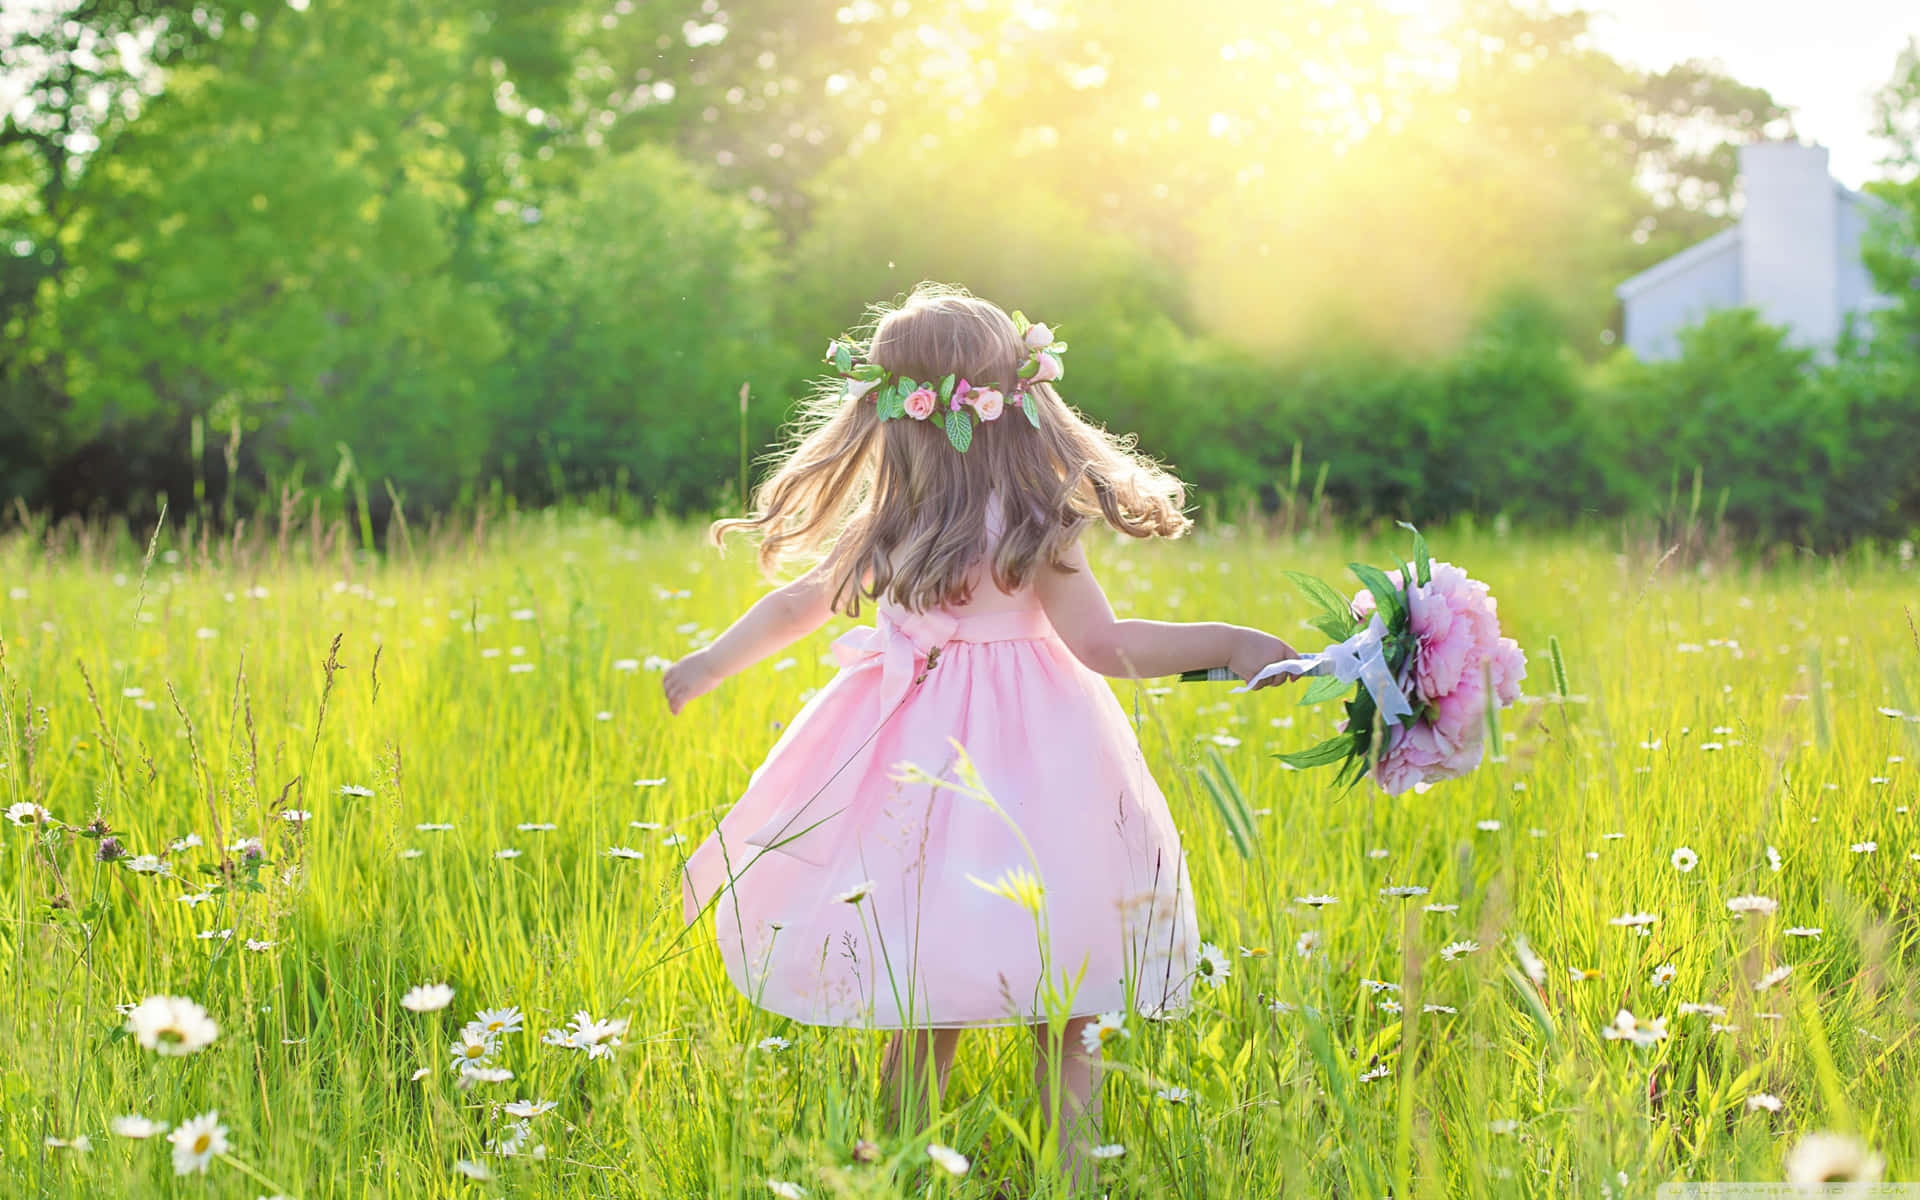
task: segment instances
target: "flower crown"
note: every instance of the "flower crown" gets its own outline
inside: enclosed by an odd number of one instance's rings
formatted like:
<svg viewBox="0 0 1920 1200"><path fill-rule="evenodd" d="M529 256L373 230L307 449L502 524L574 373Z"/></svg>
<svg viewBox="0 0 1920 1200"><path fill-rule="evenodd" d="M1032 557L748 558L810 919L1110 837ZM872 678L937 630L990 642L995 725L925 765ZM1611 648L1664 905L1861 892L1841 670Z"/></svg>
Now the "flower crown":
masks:
<svg viewBox="0 0 1920 1200"><path fill-rule="evenodd" d="M828 345L825 360L850 381L845 391L850 400L859 401L873 393L879 421L905 417L940 424L954 448L963 453L970 447L976 422L997 421L1008 402L1020 408L1034 427L1039 427L1038 402L1029 390L1032 385L1062 378L1065 371L1059 357L1067 351L1067 343L1056 341L1048 325L1030 323L1018 310L1011 315L1028 354L1009 395L990 387L977 387L951 373L939 381L917 381L908 376L895 374L868 359L869 348L849 340L835 339Z"/></svg>

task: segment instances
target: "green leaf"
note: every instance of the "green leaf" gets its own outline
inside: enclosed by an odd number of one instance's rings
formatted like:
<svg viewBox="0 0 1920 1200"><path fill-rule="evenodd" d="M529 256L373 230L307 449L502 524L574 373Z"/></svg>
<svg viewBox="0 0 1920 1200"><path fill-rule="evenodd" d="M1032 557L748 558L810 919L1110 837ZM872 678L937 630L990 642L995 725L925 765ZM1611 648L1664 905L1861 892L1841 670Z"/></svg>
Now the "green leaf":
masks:
<svg viewBox="0 0 1920 1200"><path fill-rule="evenodd" d="M1302 769L1331 764L1351 754L1354 748L1354 734L1342 733L1307 750L1277 755L1279 760L1292 766Z"/></svg>
<svg viewBox="0 0 1920 1200"><path fill-rule="evenodd" d="M1200 777L1240 855L1245 858L1251 855L1255 829L1250 810L1242 793L1217 748L1208 747L1209 762L1201 767Z"/></svg>
<svg viewBox="0 0 1920 1200"><path fill-rule="evenodd" d="M1325 612L1351 619L1350 602L1332 587L1316 577L1290 570L1283 572L1309 599L1320 605Z"/></svg>
<svg viewBox="0 0 1920 1200"><path fill-rule="evenodd" d="M1024 336L1031 323L1020 310L1015 310L1010 315L1020 335Z"/></svg>
<svg viewBox="0 0 1920 1200"><path fill-rule="evenodd" d="M1355 633L1357 624L1351 617L1345 614L1326 613L1312 620L1310 624L1336 642L1344 641Z"/></svg>
<svg viewBox="0 0 1920 1200"><path fill-rule="evenodd" d="M834 363L843 374L848 373L852 367L852 354L851 349L846 343L836 342L834 346Z"/></svg>
<svg viewBox="0 0 1920 1200"><path fill-rule="evenodd" d="M971 414L963 409L950 414L945 426L948 439L957 450L964 452L969 448L973 435Z"/></svg>
<svg viewBox="0 0 1920 1200"><path fill-rule="evenodd" d="M1057 341L1048 347L1048 351L1057 355L1068 351L1068 343L1061 341Z"/></svg>
<svg viewBox="0 0 1920 1200"><path fill-rule="evenodd" d="M1017 373L1019 379L1031 379L1038 371L1038 360L1029 356L1026 362L1022 364Z"/></svg>
<svg viewBox="0 0 1920 1200"><path fill-rule="evenodd" d="M1298 702L1302 706L1322 703L1345 696L1355 685L1332 676L1322 676L1314 679L1304 692Z"/></svg>
<svg viewBox="0 0 1920 1200"><path fill-rule="evenodd" d="M1414 562L1417 570L1416 581L1418 586L1427 586L1431 581L1431 564L1428 546L1423 536L1415 526L1408 522L1403 521L1398 524L1414 534Z"/></svg>
<svg viewBox="0 0 1920 1200"><path fill-rule="evenodd" d="M1379 613L1390 631L1396 631L1404 627L1408 615L1403 592L1393 584L1390 578L1382 571L1367 564L1351 563L1348 568L1373 596Z"/></svg>
<svg viewBox="0 0 1920 1200"><path fill-rule="evenodd" d="M936 408L930 415L928 419L933 423L944 428L947 424L947 414L943 409Z"/></svg>
<svg viewBox="0 0 1920 1200"><path fill-rule="evenodd" d="M1024 396L1021 406L1031 425L1036 428L1041 424L1037 411L1037 400L1031 396Z"/></svg>
<svg viewBox="0 0 1920 1200"><path fill-rule="evenodd" d="M875 363L862 363L852 373L854 378L864 381L878 380L886 374L885 368Z"/></svg>
<svg viewBox="0 0 1920 1200"><path fill-rule="evenodd" d="M950 373L942 379L937 392L938 398L943 404L950 401L956 381L956 376Z"/></svg>

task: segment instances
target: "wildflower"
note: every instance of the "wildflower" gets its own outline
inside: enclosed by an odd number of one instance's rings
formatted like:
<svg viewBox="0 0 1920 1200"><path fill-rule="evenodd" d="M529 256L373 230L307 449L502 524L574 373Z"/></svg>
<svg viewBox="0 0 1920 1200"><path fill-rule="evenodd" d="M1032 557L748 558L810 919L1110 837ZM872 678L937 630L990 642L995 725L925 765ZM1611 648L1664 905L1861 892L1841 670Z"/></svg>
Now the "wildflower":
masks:
<svg viewBox="0 0 1920 1200"><path fill-rule="evenodd" d="M194 1172L205 1173L213 1158L228 1151L227 1128L219 1123L216 1109L186 1121L167 1137L172 1146L173 1167L178 1177Z"/></svg>
<svg viewBox="0 0 1920 1200"><path fill-rule="evenodd" d="M1337 902L1337 897L1330 895L1310 895L1295 898L1295 903L1317 908Z"/></svg>
<svg viewBox="0 0 1920 1200"><path fill-rule="evenodd" d="M70 1149L78 1153L88 1153L91 1149L91 1143L89 1137L83 1133L71 1139L64 1139L50 1135L43 1138L43 1145L51 1149L57 1149L61 1148Z"/></svg>
<svg viewBox="0 0 1920 1200"><path fill-rule="evenodd" d="M1757 913L1769 916L1777 910L1777 901L1767 897L1754 894L1745 894L1727 900L1727 908L1737 914Z"/></svg>
<svg viewBox="0 0 1920 1200"><path fill-rule="evenodd" d="M1597 968L1586 968L1570 965L1569 970L1570 980L1575 983L1590 981L1602 977L1602 971Z"/></svg>
<svg viewBox="0 0 1920 1200"><path fill-rule="evenodd" d="M1358 1078L1359 1082L1365 1083L1374 1081L1388 1077L1391 1073L1389 1064L1382 1062L1361 1074Z"/></svg>
<svg viewBox="0 0 1920 1200"><path fill-rule="evenodd" d="M1213 943L1205 942L1198 949L1195 968L1200 978L1217 988L1223 985L1231 970L1229 960Z"/></svg>
<svg viewBox="0 0 1920 1200"><path fill-rule="evenodd" d="M1304 930L1296 940L1295 951L1298 957L1305 959L1310 958L1320 944L1320 933L1315 930Z"/></svg>
<svg viewBox="0 0 1920 1200"><path fill-rule="evenodd" d="M213 930L206 930L196 933L195 937L200 940L229 940L234 932L231 928Z"/></svg>
<svg viewBox="0 0 1920 1200"><path fill-rule="evenodd" d="M478 1028L490 1036L496 1036L507 1033L522 1032L524 1016L516 1007L510 1007L498 1009L484 1009L477 1012L467 1028Z"/></svg>
<svg viewBox="0 0 1920 1200"><path fill-rule="evenodd" d="M647 788L663 786L667 782L667 778L663 777L656 778L644 778L634 780L634 787Z"/></svg>
<svg viewBox="0 0 1920 1200"><path fill-rule="evenodd" d="M16 826L43 825L52 820L50 812L44 807L31 801L21 801L10 805L5 812L6 818Z"/></svg>
<svg viewBox="0 0 1920 1200"><path fill-rule="evenodd" d="M1793 968L1791 964L1784 964L1770 971L1754 984L1754 991L1759 992L1767 991L1787 978L1792 972Z"/></svg>
<svg viewBox="0 0 1920 1200"><path fill-rule="evenodd" d="M1679 1014L1684 1015L1695 1015L1726 1016L1726 1011L1724 1007L1716 1004L1708 1003L1684 1002L1679 1005Z"/></svg>
<svg viewBox="0 0 1920 1200"><path fill-rule="evenodd" d="M1427 894L1430 889L1426 886L1416 885L1394 885L1380 889L1379 894L1384 898L1406 898L1419 896Z"/></svg>
<svg viewBox="0 0 1920 1200"><path fill-rule="evenodd" d="M1125 1154L1125 1145L1116 1143L1092 1146L1088 1151L1089 1157L1097 1159L1111 1159L1120 1157Z"/></svg>
<svg viewBox="0 0 1920 1200"><path fill-rule="evenodd" d="M866 880L837 895L835 899L848 904L857 904L871 894L875 886L875 880Z"/></svg>
<svg viewBox="0 0 1920 1200"><path fill-rule="evenodd" d="M1479 831L1486 832L1493 832L1498 831L1501 827L1501 822L1496 819L1484 819L1476 822L1476 827Z"/></svg>
<svg viewBox="0 0 1920 1200"><path fill-rule="evenodd" d="M1669 985L1677 975L1677 970L1672 963L1665 963L1655 968L1652 974L1651 983L1653 987L1659 988Z"/></svg>
<svg viewBox="0 0 1920 1200"><path fill-rule="evenodd" d="M1630 913L1608 920L1611 926L1632 928L1645 927L1657 922L1659 918L1656 914L1646 913Z"/></svg>
<svg viewBox="0 0 1920 1200"><path fill-rule="evenodd" d="M455 990L449 985L440 983L416 986L407 992L401 1000L401 1005L408 1010L418 1013L437 1011L445 1008L450 1004Z"/></svg>
<svg viewBox="0 0 1920 1200"><path fill-rule="evenodd" d="M194 1053L210 1045L218 1034L218 1027L201 1006L188 998L159 995L147 998L129 1012L125 1026L144 1047L164 1056L182 1056Z"/></svg>
<svg viewBox="0 0 1920 1200"><path fill-rule="evenodd" d="M1156 1097L1168 1103L1177 1104L1183 1104L1189 1102L1192 1094L1188 1088L1177 1086L1172 1086L1156 1090Z"/></svg>
<svg viewBox="0 0 1920 1200"><path fill-rule="evenodd" d="M415 829L422 832L441 832L450 831L455 827L450 823L422 822L416 824Z"/></svg>
<svg viewBox="0 0 1920 1200"><path fill-rule="evenodd" d="M1775 872L1780 871L1782 866L1781 856L1775 847L1769 844L1766 848L1766 855L1770 868Z"/></svg>
<svg viewBox="0 0 1920 1200"><path fill-rule="evenodd" d="M1241 944L1238 948L1239 956L1245 958L1261 958L1268 957L1271 953L1266 947L1248 947Z"/></svg>
<svg viewBox="0 0 1920 1200"><path fill-rule="evenodd" d="M1515 1133L1519 1127L1519 1121L1509 1118L1489 1120L1487 1127L1489 1131L1497 1135L1509 1135Z"/></svg>
<svg viewBox="0 0 1920 1200"><path fill-rule="evenodd" d="M1517 934L1513 940L1515 953L1521 964L1523 970L1536 986L1544 986L1546 978L1545 963L1534 952L1524 936Z"/></svg>
<svg viewBox="0 0 1920 1200"><path fill-rule="evenodd" d="M1747 1098L1747 1107L1749 1111L1762 1110L1777 1113L1782 1110L1783 1102L1776 1096L1769 1093L1760 1092L1752 1094Z"/></svg>
<svg viewBox="0 0 1920 1200"><path fill-rule="evenodd" d="M1812 938L1819 938L1823 931L1821 927L1803 927L1795 926L1783 931L1785 936Z"/></svg>
<svg viewBox="0 0 1920 1200"><path fill-rule="evenodd" d="M1457 1014L1457 1007L1434 1003L1427 1003L1422 1006L1422 1013L1439 1014Z"/></svg>
<svg viewBox="0 0 1920 1200"><path fill-rule="evenodd" d="M1636 1018L1629 1010L1621 1009L1616 1015L1613 1023L1603 1029L1603 1037L1609 1040L1628 1040L1641 1047L1646 1047L1666 1038L1665 1018L1657 1018L1647 1021Z"/></svg>
<svg viewBox="0 0 1920 1200"><path fill-rule="evenodd" d="M227 853L240 856L241 858L250 860L264 857L264 846L259 838L247 837L235 842L226 848Z"/></svg>
<svg viewBox="0 0 1920 1200"><path fill-rule="evenodd" d="M491 1180L493 1176L491 1170L483 1164L464 1159L460 1159L455 1161L454 1168L455 1172L469 1179L482 1182Z"/></svg>
<svg viewBox="0 0 1920 1200"><path fill-rule="evenodd" d="M1806 1135L1788 1152L1785 1161L1785 1173L1788 1182L1799 1184L1821 1184L1841 1182L1878 1183L1884 1170L1884 1160L1855 1138L1841 1134L1814 1132Z"/></svg>
<svg viewBox="0 0 1920 1200"><path fill-rule="evenodd" d="M204 845L204 840L196 833L191 832L171 842L169 849L171 853L179 853L189 849Z"/></svg>
<svg viewBox="0 0 1920 1200"><path fill-rule="evenodd" d="M452 1058L452 1070L462 1073L489 1066L491 1057L496 1050L497 1044L493 1038L469 1026L451 1046L449 1052Z"/></svg>
<svg viewBox="0 0 1920 1200"><path fill-rule="evenodd" d="M769 1178L766 1183L770 1191L782 1200L800 1200L808 1194L797 1183Z"/></svg>
<svg viewBox="0 0 1920 1200"><path fill-rule="evenodd" d="M181 902L192 906L211 901L217 898L217 894L209 890L181 895L177 899Z"/></svg>
<svg viewBox="0 0 1920 1200"><path fill-rule="evenodd" d="M243 942L244 948L253 952L263 952L272 948L276 943L271 940L261 940L248 938Z"/></svg>
<svg viewBox="0 0 1920 1200"><path fill-rule="evenodd" d="M595 1020L584 1009L573 1016L571 1035L573 1047L587 1051L590 1060L610 1055L614 1049L620 1047L629 1024L629 1019L624 1017Z"/></svg>
<svg viewBox="0 0 1920 1200"><path fill-rule="evenodd" d="M777 1036L768 1036L757 1043L757 1048L765 1052L776 1053L790 1047L791 1042L783 1037Z"/></svg>
<svg viewBox="0 0 1920 1200"><path fill-rule="evenodd" d="M549 823L521 823L516 826L517 830L523 832L545 832L557 829L557 824Z"/></svg>
<svg viewBox="0 0 1920 1200"><path fill-rule="evenodd" d="M1440 954L1444 961L1451 962L1466 954L1474 952L1480 949L1479 943L1469 939L1450 943L1442 947Z"/></svg>
<svg viewBox="0 0 1920 1200"><path fill-rule="evenodd" d="M142 1115L125 1115L112 1118L109 1122L109 1129L118 1136L134 1140L144 1140L166 1131L169 1126L164 1122L156 1122Z"/></svg>
<svg viewBox="0 0 1920 1200"><path fill-rule="evenodd" d="M513 859L521 856L523 852L518 849L509 847L496 851L494 855L497 859Z"/></svg>
<svg viewBox="0 0 1920 1200"><path fill-rule="evenodd" d="M375 794L371 789L361 786L348 784L340 787L337 793L343 796L361 798L371 798Z"/></svg>
<svg viewBox="0 0 1920 1200"><path fill-rule="evenodd" d="M531 1101L522 1099L503 1105L503 1111L512 1116L524 1119L539 1116L557 1107L558 1102L548 1101Z"/></svg>
<svg viewBox="0 0 1920 1200"><path fill-rule="evenodd" d="M1125 1028L1123 1013L1116 1011L1101 1014L1093 1024L1083 1026L1082 1033L1083 1046L1089 1054L1103 1054L1105 1045L1110 1041L1131 1036L1131 1031Z"/></svg>
<svg viewBox="0 0 1920 1200"><path fill-rule="evenodd" d="M1450 914L1458 911L1459 907L1458 903L1430 903L1422 907L1424 912L1440 914Z"/></svg>
<svg viewBox="0 0 1920 1200"><path fill-rule="evenodd" d="M301 825L310 820L312 815L310 811L295 809L284 810L280 815L283 820L293 825Z"/></svg>
<svg viewBox="0 0 1920 1200"><path fill-rule="evenodd" d="M606 857L625 860L636 860L644 857L643 851L624 846L614 846L603 852Z"/></svg>
<svg viewBox="0 0 1920 1200"><path fill-rule="evenodd" d="M1403 1010L1401 1003L1395 1000L1389 999L1378 1002L1377 1007L1380 1011L1394 1015L1400 1014Z"/></svg>
<svg viewBox="0 0 1920 1200"><path fill-rule="evenodd" d="M970 1166L969 1160L962 1154L946 1146L935 1143L927 1147L928 1157L951 1175L958 1177L966 1174Z"/></svg>
<svg viewBox="0 0 1920 1200"><path fill-rule="evenodd" d="M124 846L117 838L111 835L106 835L101 838L96 849L95 858L98 862L109 863L121 859L125 856Z"/></svg>
<svg viewBox="0 0 1920 1200"><path fill-rule="evenodd" d="M1859 854L1871 854L1877 850L1877 842L1873 841L1864 841L1866 842L1855 843L1850 846L1850 850L1854 853Z"/></svg>
<svg viewBox="0 0 1920 1200"><path fill-rule="evenodd" d="M515 1074L508 1068L479 1065L468 1067L461 1070L460 1086L464 1089L476 1083L497 1083L511 1081Z"/></svg>
<svg viewBox="0 0 1920 1200"><path fill-rule="evenodd" d="M1671 864L1677 870L1683 873L1691 872L1698 864L1698 855L1690 847L1682 846L1674 850L1671 859Z"/></svg>

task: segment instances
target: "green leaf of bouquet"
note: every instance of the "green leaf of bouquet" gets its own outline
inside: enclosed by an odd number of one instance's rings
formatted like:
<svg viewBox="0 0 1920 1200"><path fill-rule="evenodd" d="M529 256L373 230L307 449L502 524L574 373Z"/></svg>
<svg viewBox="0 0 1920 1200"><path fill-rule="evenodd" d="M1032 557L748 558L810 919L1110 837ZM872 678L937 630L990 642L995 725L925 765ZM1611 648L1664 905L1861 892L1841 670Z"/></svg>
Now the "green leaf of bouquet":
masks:
<svg viewBox="0 0 1920 1200"><path fill-rule="evenodd" d="M1361 563L1351 563L1349 569L1374 597L1378 611L1390 630L1399 630L1408 615L1403 592L1395 586L1387 575L1376 567Z"/></svg>
<svg viewBox="0 0 1920 1200"><path fill-rule="evenodd" d="M956 450L964 452L969 448L973 434L971 414L963 409L951 413L945 423L945 429L949 440Z"/></svg>
<svg viewBox="0 0 1920 1200"><path fill-rule="evenodd" d="M1299 705L1310 705L1324 703L1342 696L1357 685L1331 676L1324 676L1313 679L1298 701Z"/></svg>
<svg viewBox="0 0 1920 1200"><path fill-rule="evenodd" d="M1413 533L1414 562L1417 572L1415 577L1417 585L1424 587L1431 582L1431 562L1427 543L1420 531L1411 523L1403 521L1398 524Z"/></svg>
<svg viewBox="0 0 1920 1200"><path fill-rule="evenodd" d="M1344 641L1352 636L1357 631L1356 624L1348 614L1325 613L1309 622L1314 627L1336 642Z"/></svg>
<svg viewBox="0 0 1920 1200"><path fill-rule="evenodd" d="M1350 618L1350 607L1347 599L1319 578L1290 570L1282 572L1290 580L1311 600L1319 605L1326 613Z"/></svg>
<svg viewBox="0 0 1920 1200"><path fill-rule="evenodd" d="M1279 760L1291 766L1302 769L1331 764L1349 756L1353 749L1354 737L1349 733L1342 733L1307 750L1277 755Z"/></svg>

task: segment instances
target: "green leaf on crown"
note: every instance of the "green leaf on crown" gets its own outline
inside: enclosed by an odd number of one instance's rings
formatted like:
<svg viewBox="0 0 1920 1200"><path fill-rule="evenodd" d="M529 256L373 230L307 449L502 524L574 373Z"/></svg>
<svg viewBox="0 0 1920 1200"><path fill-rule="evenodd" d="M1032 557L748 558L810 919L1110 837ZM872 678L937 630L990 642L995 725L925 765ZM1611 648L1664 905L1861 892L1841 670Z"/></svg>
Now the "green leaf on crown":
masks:
<svg viewBox="0 0 1920 1200"><path fill-rule="evenodd" d="M885 368L875 363L863 363L852 371L853 377L863 381L871 381L881 379L886 373Z"/></svg>
<svg viewBox="0 0 1920 1200"><path fill-rule="evenodd" d="M929 418L934 424L944 428L947 424L947 414L944 410L936 409L930 414Z"/></svg>
<svg viewBox="0 0 1920 1200"><path fill-rule="evenodd" d="M1016 310L1010 314L1018 332L1023 338L1031 324L1021 311Z"/></svg>
<svg viewBox="0 0 1920 1200"><path fill-rule="evenodd" d="M950 373L942 379L937 392L939 400L944 404L951 399L957 375Z"/></svg>
<svg viewBox="0 0 1920 1200"><path fill-rule="evenodd" d="M836 366L843 374L850 372L852 367L852 350L846 343L836 341L833 346L834 352L833 359Z"/></svg>
<svg viewBox="0 0 1920 1200"><path fill-rule="evenodd" d="M949 440L956 450L964 452L970 447L973 433L971 414L964 409L951 413L944 426Z"/></svg>
<svg viewBox="0 0 1920 1200"><path fill-rule="evenodd" d="M877 404L877 415L880 420L890 420L904 415L904 394L901 390L901 384L898 379L884 386Z"/></svg>
<svg viewBox="0 0 1920 1200"><path fill-rule="evenodd" d="M1021 407L1025 413L1031 425L1038 429L1040 422L1037 410L1038 406L1035 398L1030 395L1026 395L1022 399Z"/></svg>
<svg viewBox="0 0 1920 1200"><path fill-rule="evenodd" d="M1037 358L1031 357L1018 369L1017 376L1021 379L1030 379L1037 373L1039 364Z"/></svg>

